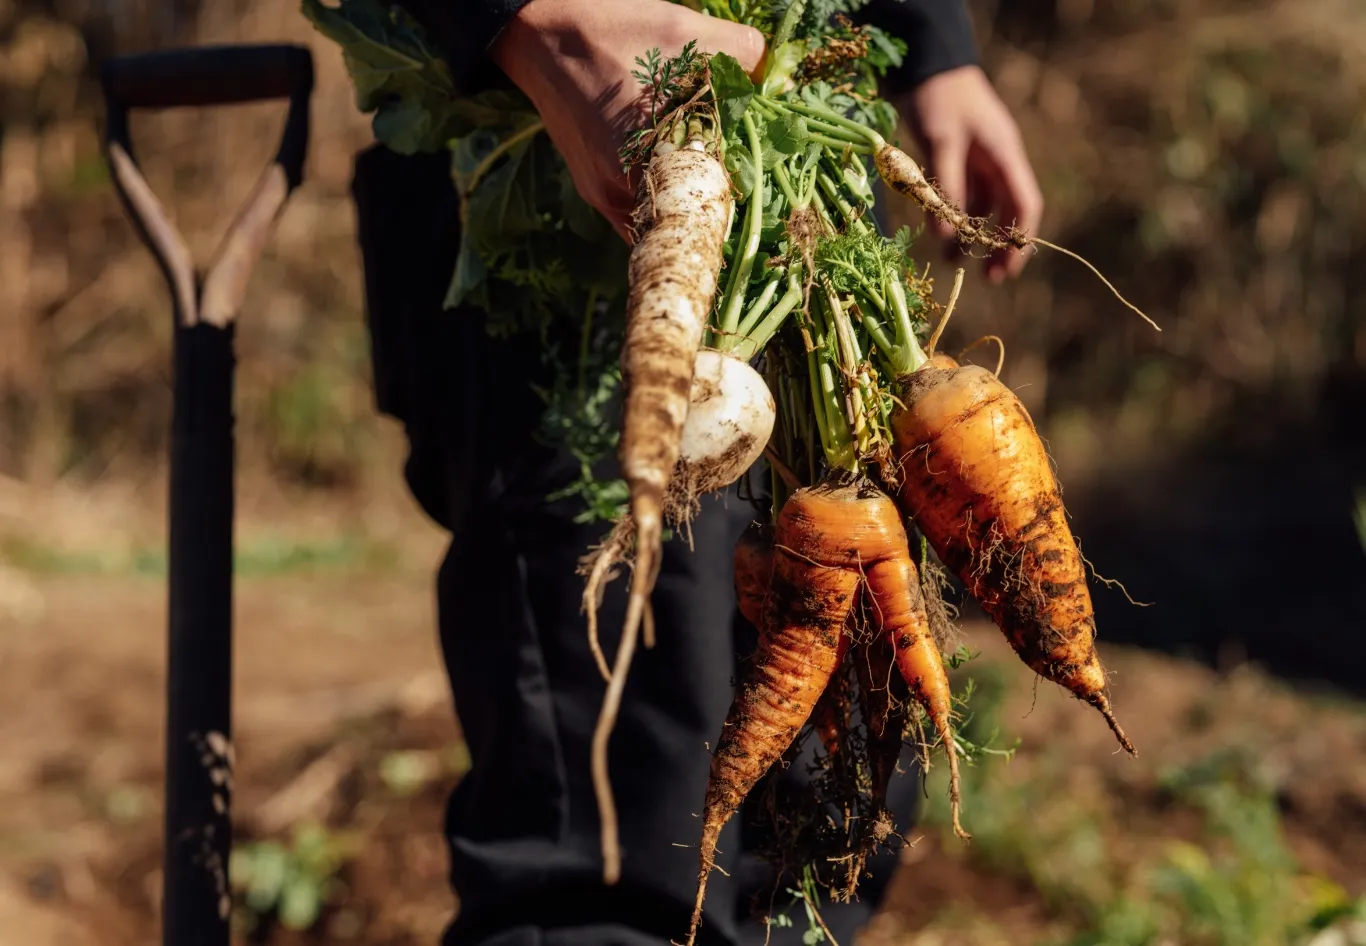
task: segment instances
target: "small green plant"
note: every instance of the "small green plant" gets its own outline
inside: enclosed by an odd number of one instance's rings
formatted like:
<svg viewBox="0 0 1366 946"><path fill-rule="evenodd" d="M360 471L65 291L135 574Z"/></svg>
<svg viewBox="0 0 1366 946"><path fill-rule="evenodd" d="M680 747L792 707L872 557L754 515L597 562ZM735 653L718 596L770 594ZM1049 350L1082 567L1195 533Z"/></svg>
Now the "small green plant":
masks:
<svg viewBox="0 0 1366 946"><path fill-rule="evenodd" d="M819 914L820 886L813 870L808 865L804 870L799 888L786 888L786 893L792 898L784 910L770 916L769 921L776 928L794 928L796 924L788 913L793 907L801 905L806 923L806 928L802 934L803 946L815 946L832 942L824 922Z"/></svg>
<svg viewBox="0 0 1366 946"><path fill-rule="evenodd" d="M1361 916L1366 916L1366 900L1353 901L1339 885L1304 871L1285 843L1272 787L1258 773L1252 751L1241 747L1227 747L1163 777L1160 787L1177 803L1201 812L1205 821L1199 842L1171 841L1162 859L1139 873L1140 884L1105 904L1093 924L1070 941L1069 946L1135 946L1166 941L1201 946L1306 946L1330 926L1343 934L1331 940L1344 946L1366 940L1366 934L1355 931Z"/></svg>
<svg viewBox="0 0 1366 946"><path fill-rule="evenodd" d="M324 907L340 893L339 871L356 851L355 839L314 824L297 826L288 845L275 840L254 841L234 848L230 863L230 876L239 904L236 920L247 933L257 931L264 923L275 922L287 929L297 931L310 929L318 922Z"/></svg>

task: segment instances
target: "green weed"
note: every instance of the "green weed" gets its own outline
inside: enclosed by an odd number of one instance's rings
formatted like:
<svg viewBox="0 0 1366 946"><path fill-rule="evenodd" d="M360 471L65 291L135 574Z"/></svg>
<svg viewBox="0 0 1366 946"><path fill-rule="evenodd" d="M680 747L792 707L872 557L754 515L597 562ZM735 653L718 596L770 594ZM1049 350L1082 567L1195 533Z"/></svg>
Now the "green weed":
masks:
<svg viewBox="0 0 1366 946"><path fill-rule="evenodd" d="M303 825L296 828L289 845L273 840L256 841L236 847L231 854L230 873L239 904L235 921L244 932L251 933L265 923L276 922L287 930L309 930L318 922L326 905L334 901L342 889L338 876L341 869L359 848L356 839L349 835L333 833L318 825Z"/></svg>

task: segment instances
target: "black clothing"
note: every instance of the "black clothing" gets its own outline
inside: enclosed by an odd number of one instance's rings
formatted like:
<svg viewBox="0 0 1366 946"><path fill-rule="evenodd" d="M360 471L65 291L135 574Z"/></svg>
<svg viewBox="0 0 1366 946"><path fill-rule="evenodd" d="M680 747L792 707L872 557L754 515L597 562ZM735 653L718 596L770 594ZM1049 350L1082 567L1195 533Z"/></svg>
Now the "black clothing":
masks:
<svg viewBox="0 0 1366 946"><path fill-rule="evenodd" d="M452 534L437 582L441 647L473 767L451 796L445 827L460 915L446 934L445 946L662 946L686 934L697 875L697 842L710 754L733 694L738 659L753 651L754 630L737 613L731 576L732 547L753 513L734 491L704 500L689 549L678 539L668 544L654 598L658 645L636 655L609 753L624 854L622 883L611 889L601 885L597 810L589 779L589 744L605 687L587 648L576 560L601 535L601 524L576 525L573 500L550 504L544 497L578 475L574 459L533 439L540 404L529 385L536 354L487 337L478 311L441 309L458 248L458 203L445 153L404 157L377 146L358 156L352 189L358 214L377 409L403 422L409 444L405 478L423 510ZM711 876L700 944L759 946L765 929L751 917L753 901L766 913L775 880L752 854L760 828L751 811L733 819L720 838L717 872ZM865 13L909 42L912 52L889 86L907 89L937 71L976 61L970 28L960 3L941 0L874 0ZM521 3L516 0L403 0L442 43L465 91L506 81L483 53ZM857 903L827 906L822 915L845 946L875 910L897 861L893 854L871 863ZM914 820L922 780L909 749L888 798L899 827L906 831ZM612 654L624 610L624 575L609 587L601 612L603 647ZM805 919L793 909L794 927L773 929L771 946L800 944ZM802 764L774 774L779 790L792 790L806 777ZM617 475L610 461L600 475Z"/></svg>
<svg viewBox="0 0 1366 946"><path fill-rule="evenodd" d="M485 337L478 312L440 308L455 256L457 208L446 155L403 157L377 146L359 155L353 187L360 228L378 408L404 423L410 448L404 474L422 508L453 535L437 584L441 645L473 767L451 797L446 828L460 913L445 942L451 946L663 946L686 932L697 872L696 849L710 754L732 697L737 657L753 651L754 630L737 615L731 575L731 552L753 509L734 494L706 499L693 527L694 550L677 540L668 544L656 592L657 646L637 653L609 753L624 847L624 879L614 890L601 886L597 811L589 779L589 744L604 687L587 646L576 560L601 534L601 525L575 525L573 502L547 503L544 497L577 474L574 460L532 439L537 409L525 367L536 359ZM774 882L762 862L744 857L743 818L736 817L721 836L719 871L710 880L704 944L762 944L763 930L749 916L752 897L767 903ZM842 944L868 919L897 861L893 854L870 866L874 876L861 887L861 902L822 911ZM891 796L899 826L913 822L920 782L909 750ZM623 577L608 589L602 612L603 646L612 654L624 609ZM800 943L799 928L773 931L772 946ZM781 776L790 782L806 777L796 764Z"/></svg>
<svg viewBox="0 0 1366 946"><path fill-rule="evenodd" d="M889 72L884 81L887 94L909 91L931 76L956 67L978 63L978 54L968 13L962 0L873 0L857 13L857 19L878 26L908 42L908 51L902 66ZM399 0L401 6L413 14L432 34L451 65L457 86L468 92L507 82L501 71L488 60L486 50L510 20L530 0Z"/></svg>

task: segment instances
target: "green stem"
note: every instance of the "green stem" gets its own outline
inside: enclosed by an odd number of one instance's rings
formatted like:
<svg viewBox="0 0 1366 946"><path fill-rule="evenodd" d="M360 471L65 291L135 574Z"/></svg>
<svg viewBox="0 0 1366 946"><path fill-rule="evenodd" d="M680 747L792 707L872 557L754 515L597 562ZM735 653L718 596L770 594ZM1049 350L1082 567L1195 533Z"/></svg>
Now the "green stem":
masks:
<svg viewBox="0 0 1366 946"><path fill-rule="evenodd" d="M787 317L802 301L804 293L799 278L793 275L789 280L788 290L773 309L751 330L742 329L743 338L735 347L736 356L747 361L764 348L781 326Z"/></svg>
<svg viewBox="0 0 1366 946"><path fill-rule="evenodd" d="M813 188L811 192L810 205L814 207L819 217L831 233L838 232L835 222L826 205L826 201L822 197L818 189Z"/></svg>
<svg viewBox="0 0 1366 946"><path fill-rule="evenodd" d="M875 346L881 350L895 349L895 345L891 338L887 335L885 325L870 311L865 311L861 304L858 309L861 323L868 332Z"/></svg>
<svg viewBox="0 0 1366 946"><path fill-rule="evenodd" d="M835 379L833 367L828 360L822 359L818 364L821 387L820 397L827 415L827 424L831 437L831 443L826 452L830 465L853 472L857 470L857 461L848 422L840 394L840 388Z"/></svg>
<svg viewBox="0 0 1366 946"><path fill-rule="evenodd" d="M817 428L822 449L828 462L833 463L834 451L831 441L830 427L820 377L818 348L814 346L807 353L808 378Z"/></svg>
<svg viewBox="0 0 1366 946"><path fill-rule="evenodd" d="M860 451L866 451L870 446L872 433L868 421L868 413L873 393L862 370L862 354L855 337L851 321L839 297L827 281L823 280L822 288L831 323L835 331L843 377L854 380L854 388L850 391L849 404L851 428Z"/></svg>
<svg viewBox="0 0 1366 946"><path fill-rule="evenodd" d="M759 320L770 304L782 279L782 272L775 269L765 284L759 296L746 312L737 329L737 333L742 336L747 334Z"/></svg>
<svg viewBox="0 0 1366 946"><path fill-rule="evenodd" d="M871 153L885 142L877 132L841 116L829 108L818 111L797 99L780 100L757 94L754 99L772 111L789 114L799 114L807 119L807 127L811 140L820 141L824 139L838 141L841 149L846 145L854 145L856 150Z"/></svg>
<svg viewBox="0 0 1366 946"><path fill-rule="evenodd" d="M738 327L742 308L755 258L758 251L762 228L762 207L764 200L764 183L763 152L758 130L752 118L747 112L742 119L749 141L751 155L754 163L755 185L750 197L744 222L744 240L727 288L727 297L721 314L720 327L722 333L734 333Z"/></svg>
<svg viewBox="0 0 1366 946"><path fill-rule="evenodd" d="M839 139L808 130L808 140L815 142L827 147L842 148L849 147L853 152L861 154L876 154L872 147L866 144Z"/></svg>
<svg viewBox="0 0 1366 946"><path fill-rule="evenodd" d="M817 296L816 308L822 317L823 332L817 342L819 356L817 362L819 385L817 406L825 411L828 436L824 442L827 458L831 466L852 471L857 470L857 455L854 449L852 429L841 387L836 378L835 366L841 361L834 313L829 310L827 299L824 294Z"/></svg>
<svg viewBox="0 0 1366 946"><path fill-rule="evenodd" d="M491 169L498 160L519 143L532 137L544 129L544 123L538 120L530 124L503 141L481 160L471 173L468 183L461 196L467 200L482 179Z"/></svg>
<svg viewBox="0 0 1366 946"><path fill-rule="evenodd" d="M848 225L856 233L863 234L868 232L868 226L855 211L851 205L844 199L836 182L824 173L820 173L818 177L818 183L829 199L833 202Z"/></svg>
<svg viewBox="0 0 1366 946"><path fill-rule="evenodd" d="M887 281L887 291L897 336L896 351L887 353L892 361L892 366L898 375L904 375L915 371L928 360L915 336L907 304L904 287L899 273L894 273Z"/></svg>
<svg viewBox="0 0 1366 946"><path fill-rule="evenodd" d="M879 133L840 114L827 106L814 104L794 99L782 103L788 108L806 116L820 119L845 129L856 135L876 152L886 147L886 142Z"/></svg>
<svg viewBox="0 0 1366 946"><path fill-rule="evenodd" d="M796 210L803 209L806 204L800 201L784 165L780 163L774 167L774 177L792 209Z"/></svg>

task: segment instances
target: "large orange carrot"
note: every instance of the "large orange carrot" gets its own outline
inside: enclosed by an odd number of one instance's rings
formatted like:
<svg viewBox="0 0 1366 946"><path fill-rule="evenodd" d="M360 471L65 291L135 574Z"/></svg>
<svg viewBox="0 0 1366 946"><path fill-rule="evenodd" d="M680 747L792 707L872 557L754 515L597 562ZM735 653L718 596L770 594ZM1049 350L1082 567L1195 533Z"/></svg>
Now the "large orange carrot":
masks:
<svg viewBox="0 0 1366 946"><path fill-rule="evenodd" d="M900 501L947 567L953 570L1000 628L1028 667L1100 710L1125 750L1135 751L1114 716L1107 692L1107 680L1094 646L1095 620L1081 555L1068 526L1060 493L1045 449L1029 415L1014 393L986 369L972 365L946 371L928 364L906 378L902 406L893 414L893 432L901 465Z"/></svg>

